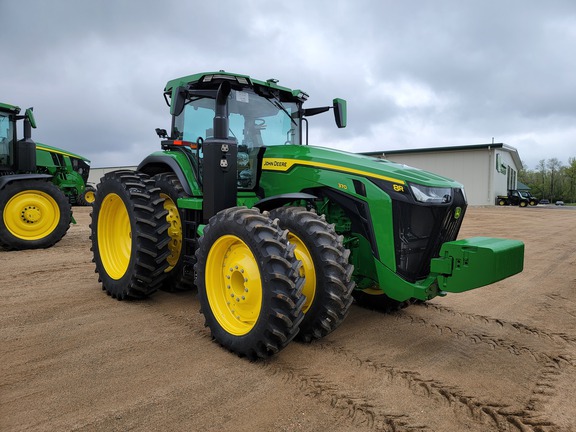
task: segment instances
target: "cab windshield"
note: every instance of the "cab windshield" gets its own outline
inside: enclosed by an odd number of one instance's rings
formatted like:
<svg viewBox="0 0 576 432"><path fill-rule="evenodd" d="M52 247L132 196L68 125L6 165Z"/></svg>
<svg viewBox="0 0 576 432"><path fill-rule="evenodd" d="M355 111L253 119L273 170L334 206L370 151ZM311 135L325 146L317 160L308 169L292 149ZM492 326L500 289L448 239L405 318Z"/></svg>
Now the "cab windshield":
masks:
<svg viewBox="0 0 576 432"><path fill-rule="evenodd" d="M300 102L286 101L272 95L268 98L260 95L251 89L231 90L228 99L229 127L228 138L237 142L238 148L237 160L238 166L237 187L242 190L253 190L257 185L259 155L263 147L301 143ZM196 142L214 137L213 122L215 114L215 100L207 97L193 97L186 104L181 114L174 118L172 138L187 141ZM197 154L202 159L202 150Z"/></svg>
<svg viewBox="0 0 576 432"><path fill-rule="evenodd" d="M10 158L11 149L11 145L14 138L13 122L11 120L10 116L2 113L0 113L0 165L10 166L12 162Z"/></svg>
<svg viewBox="0 0 576 432"><path fill-rule="evenodd" d="M229 122L229 138L235 139L239 146L246 146L249 150L258 147L301 143L300 122L298 114L299 110L299 104L294 102L281 102L274 98L268 98L258 95L251 89L243 89L242 91L232 90L228 98ZM173 137L194 142L199 138L205 139L213 137L213 122L215 111L215 100L210 98L194 98L186 104L182 113L175 118Z"/></svg>

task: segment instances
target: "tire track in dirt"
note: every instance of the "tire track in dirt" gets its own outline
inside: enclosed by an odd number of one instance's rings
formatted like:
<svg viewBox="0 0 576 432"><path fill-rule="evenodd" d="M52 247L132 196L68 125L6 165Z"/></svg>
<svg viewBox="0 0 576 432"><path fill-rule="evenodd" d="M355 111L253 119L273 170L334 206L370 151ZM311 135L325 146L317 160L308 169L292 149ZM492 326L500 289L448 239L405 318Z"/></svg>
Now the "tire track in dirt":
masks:
<svg viewBox="0 0 576 432"><path fill-rule="evenodd" d="M530 408L519 410L504 404L482 401L453 386L448 386L437 380L428 378L423 378L419 372L403 369L380 362L374 362L361 356L346 348L333 343L321 343L311 347L315 351L330 352L335 356L356 367L370 371L376 375L385 377L387 381L396 386L409 388L416 397L426 399L434 405L446 405L453 409L455 413L464 414L471 420L477 423L481 430L488 430L487 425L492 424L498 431L506 431L513 430L542 432L556 430L555 425L534 412ZM373 406L372 413L377 412L377 408ZM548 376L553 372L547 371ZM546 385L542 382L541 387ZM376 424L373 419L372 424Z"/></svg>
<svg viewBox="0 0 576 432"><path fill-rule="evenodd" d="M537 379L535 388L526 406L526 410L532 411L536 416L541 407L547 403L548 399L556 395L556 386L562 374L561 366L557 363L551 360L543 369Z"/></svg>
<svg viewBox="0 0 576 432"><path fill-rule="evenodd" d="M282 385L290 384L296 387L299 394L323 403L330 407L334 411L339 423L349 423L353 426L365 428L369 430L388 432L429 432L433 430L422 424L414 423L407 414L389 411L374 404L372 400L362 393L357 391L349 391L341 388L341 383L330 379L322 373L322 369L300 366L300 361L294 362L286 361L282 353L275 357L259 363L249 362L254 365L265 370L270 376L279 378ZM213 341L209 331L203 325L203 316L198 313L196 319L182 314L162 313L162 318L186 327L193 336L209 341ZM297 360L307 356L312 350L315 354L324 354L333 350L317 349L315 345L293 343L294 347L299 353Z"/></svg>
<svg viewBox="0 0 576 432"><path fill-rule="evenodd" d="M572 353L554 353L546 352L546 349L568 349L576 347L576 342L573 337L563 333L554 333L520 323L491 318L486 316L457 312L449 308L433 304L426 304L425 307L440 313L434 315L436 321L444 314L464 318L473 323L481 323L482 327L494 330L501 328L506 330L506 338L491 337L488 332L474 333L444 325L440 325L429 321L421 317L412 316L406 313L397 314L396 320L407 320L412 323L437 329L441 333L448 333L459 339L465 339L475 343L483 343L488 345L493 349L499 348L504 349L515 355L528 355L541 366L541 371L538 375L528 402L523 410L526 425L535 424L540 427L553 425L547 420L543 419L541 412L546 404L557 395L556 387L560 379L574 379L574 368L576 364ZM539 343L543 341L548 345L552 344L555 346L540 346L532 348L509 338L510 334L524 336L537 339Z"/></svg>
<svg viewBox="0 0 576 432"><path fill-rule="evenodd" d="M461 312L455 310L448 307L433 303L423 303L425 304L410 306L413 307L423 307L428 309L432 309L440 313L444 313L456 317L464 318L469 321L491 326L495 328L505 328L508 330L521 333L525 335L536 336L542 339L547 339L554 342L561 342L570 347L576 347L576 337L567 333L551 332L532 326L517 322L503 320L486 316Z"/></svg>
<svg viewBox="0 0 576 432"><path fill-rule="evenodd" d="M573 301L569 298L563 295L556 293L545 294L546 301L542 304L542 308L548 310L552 313L563 313L576 319L576 308L572 305ZM576 278L572 282L572 286L576 286ZM576 341L576 338L573 339Z"/></svg>
<svg viewBox="0 0 576 432"><path fill-rule="evenodd" d="M493 430L504 431L512 430L545 432L558 430L554 424L543 417L537 410L546 401L546 397L554 394L554 383L558 380L563 368L576 366L569 356L557 356L524 346L519 346L513 341L492 337L484 333L474 333L427 321L426 319L400 312L393 317L397 321L406 321L410 324L428 327L442 334L474 344L482 343L493 349L501 349L514 355L527 355L542 366L542 371L536 381L536 385L527 405L522 409L499 403L482 400L466 394L463 390L444 384L439 380L423 378L419 372L403 369L381 362L372 361L332 342L325 342L308 345L301 344L298 348L306 357L306 351L312 350L315 358L330 352L331 358L322 363L333 365L341 361L367 371L397 387L408 387L417 398L424 398L432 402L434 410L441 406L447 406L460 415L464 414L484 431L487 425L493 425ZM340 421L349 421L353 425L379 431L427 431L434 430L407 415L387 410L361 392L344 390L338 381L331 380L320 370L285 362L281 354L272 361L265 362L260 365L273 376L280 376L283 383L295 384L301 394L322 401L338 412ZM427 304L421 307L476 323L480 323L496 329L506 328L516 333L571 346L576 344L569 338L518 323L509 322L480 315L462 313L443 306ZM194 337L212 341L209 330L204 327L202 314L198 313L194 316L178 313L160 312L163 318L186 327ZM415 405L423 404L420 399Z"/></svg>
<svg viewBox="0 0 576 432"><path fill-rule="evenodd" d="M305 366L297 367L281 362L273 362L267 361L260 364L271 376L281 376L283 383L294 384L300 393L314 399L319 399L329 404L331 408L339 412L337 416L338 422L349 421L355 426L363 426L368 429L386 432L413 431L431 431L427 426L410 424L410 417L405 414L397 414L386 411L378 407L363 394L359 392L342 391L340 384L328 379L320 373L315 373ZM310 349L309 345L306 349Z"/></svg>

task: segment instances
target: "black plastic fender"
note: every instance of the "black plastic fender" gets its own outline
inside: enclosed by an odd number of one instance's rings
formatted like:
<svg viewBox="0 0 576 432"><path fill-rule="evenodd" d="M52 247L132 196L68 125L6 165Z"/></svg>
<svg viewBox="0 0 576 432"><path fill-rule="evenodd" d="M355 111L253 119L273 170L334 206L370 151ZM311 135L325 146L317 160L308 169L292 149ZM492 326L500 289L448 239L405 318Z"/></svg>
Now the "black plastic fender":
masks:
<svg viewBox="0 0 576 432"><path fill-rule="evenodd" d="M187 195L192 195L192 191L188 182L178 162L173 158L155 155L150 155L143 160L137 167L137 171L142 172L151 176L164 172L172 171L177 177Z"/></svg>
<svg viewBox="0 0 576 432"><path fill-rule="evenodd" d="M52 175L44 174L11 174L9 175L0 176L0 190L10 183L17 181L33 179L43 179L47 181L53 177Z"/></svg>

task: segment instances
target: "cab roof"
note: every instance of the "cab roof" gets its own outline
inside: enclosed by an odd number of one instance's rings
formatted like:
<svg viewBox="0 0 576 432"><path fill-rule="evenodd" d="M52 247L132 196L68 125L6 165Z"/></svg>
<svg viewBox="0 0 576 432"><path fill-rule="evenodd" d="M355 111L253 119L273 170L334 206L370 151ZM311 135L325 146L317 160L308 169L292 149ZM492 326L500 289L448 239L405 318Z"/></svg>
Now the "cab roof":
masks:
<svg viewBox="0 0 576 432"><path fill-rule="evenodd" d="M0 101L0 111L8 112L12 113L17 114L20 112L20 107L5 103L1 103Z"/></svg>
<svg viewBox="0 0 576 432"><path fill-rule="evenodd" d="M257 85L268 87L274 89L291 93L295 97L305 100L309 97L305 92L298 89L293 90L279 85L277 84L278 80L274 79L269 79L265 81L256 80L247 75L226 72L222 70L215 72L203 72L170 80L166 85L164 91L167 92L172 92L175 88L198 82L211 82L213 79L218 80L224 79L238 82L239 84L250 85L250 86Z"/></svg>

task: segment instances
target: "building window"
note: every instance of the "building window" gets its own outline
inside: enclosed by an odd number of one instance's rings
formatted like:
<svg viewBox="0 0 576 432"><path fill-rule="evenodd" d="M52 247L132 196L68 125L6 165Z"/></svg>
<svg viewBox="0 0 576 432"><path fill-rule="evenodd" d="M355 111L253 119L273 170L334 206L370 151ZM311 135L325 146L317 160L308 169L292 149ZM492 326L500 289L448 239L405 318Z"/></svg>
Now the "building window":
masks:
<svg viewBox="0 0 576 432"><path fill-rule="evenodd" d="M506 174L507 172L507 165L503 163L502 162L500 153L496 153L496 171L502 174Z"/></svg>
<svg viewBox="0 0 576 432"><path fill-rule="evenodd" d="M507 165L507 187L509 190L512 189L516 189L517 176L517 172L511 167Z"/></svg>

